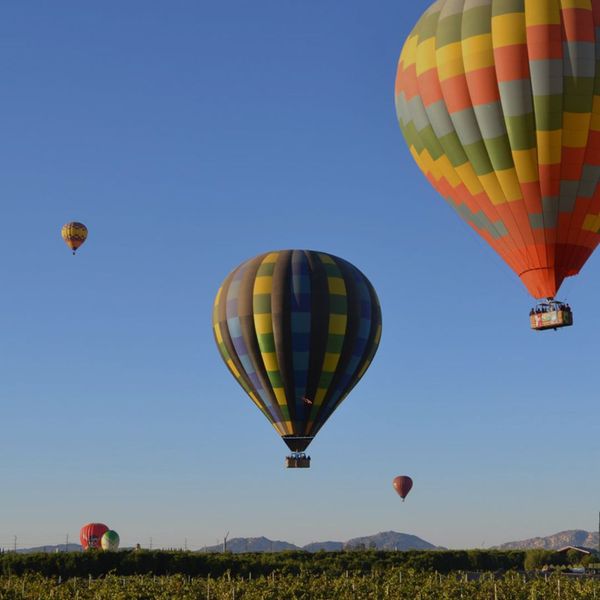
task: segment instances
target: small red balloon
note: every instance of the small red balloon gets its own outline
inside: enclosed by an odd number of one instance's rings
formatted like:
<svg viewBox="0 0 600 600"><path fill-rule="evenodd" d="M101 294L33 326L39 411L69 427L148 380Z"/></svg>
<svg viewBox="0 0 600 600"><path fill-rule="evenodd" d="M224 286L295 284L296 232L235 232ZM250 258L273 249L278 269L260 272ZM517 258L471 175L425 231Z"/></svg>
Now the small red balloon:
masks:
<svg viewBox="0 0 600 600"><path fill-rule="evenodd" d="M403 501L410 491L413 485L413 481L410 477L402 475L394 478L392 483L394 488Z"/></svg>
<svg viewBox="0 0 600 600"><path fill-rule="evenodd" d="M93 549L101 548L101 539L104 533L110 529L107 526L101 523L88 523L83 526L80 531L80 542L84 550Z"/></svg>

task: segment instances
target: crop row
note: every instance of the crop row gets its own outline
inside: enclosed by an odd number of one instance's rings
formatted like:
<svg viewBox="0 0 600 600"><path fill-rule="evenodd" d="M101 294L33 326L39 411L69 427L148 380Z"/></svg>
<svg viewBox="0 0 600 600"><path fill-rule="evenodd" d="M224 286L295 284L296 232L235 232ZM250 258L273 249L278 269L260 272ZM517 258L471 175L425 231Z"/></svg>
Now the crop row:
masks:
<svg viewBox="0 0 600 600"><path fill-rule="evenodd" d="M243 578L226 575L218 578L177 575L159 577L150 575L125 577L112 575L100 578L49 578L38 575L9 576L0 577L0 599L5 600L151 600L332 600L383 600L387 599L422 600L600 600L600 580L587 578L573 578L557 575L528 579L518 573L509 573L498 579L489 574L474 578L458 573L445 576L438 573L425 573L413 571L390 570L369 575L346 575L333 577L325 575L276 575Z"/></svg>

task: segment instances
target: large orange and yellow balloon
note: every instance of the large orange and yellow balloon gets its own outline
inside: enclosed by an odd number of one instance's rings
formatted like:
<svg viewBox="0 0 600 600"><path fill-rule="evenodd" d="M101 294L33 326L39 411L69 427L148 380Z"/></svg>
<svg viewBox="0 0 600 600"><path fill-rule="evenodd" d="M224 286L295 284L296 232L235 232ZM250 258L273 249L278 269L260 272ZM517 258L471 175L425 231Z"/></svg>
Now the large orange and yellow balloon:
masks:
<svg viewBox="0 0 600 600"><path fill-rule="evenodd" d="M438 0L425 11L403 46L398 65L395 92L398 120L412 155L435 189L495 250L516 273L534 298L554 298L565 277L577 274L600 241L600 34L600 0Z"/></svg>
<svg viewBox="0 0 600 600"><path fill-rule="evenodd" d="M73 252L74 255L76 251L85 241L88 234L88 229L84 224L77 222L69 222L62 227L61 234L63 239L67 245Z"/></svg>

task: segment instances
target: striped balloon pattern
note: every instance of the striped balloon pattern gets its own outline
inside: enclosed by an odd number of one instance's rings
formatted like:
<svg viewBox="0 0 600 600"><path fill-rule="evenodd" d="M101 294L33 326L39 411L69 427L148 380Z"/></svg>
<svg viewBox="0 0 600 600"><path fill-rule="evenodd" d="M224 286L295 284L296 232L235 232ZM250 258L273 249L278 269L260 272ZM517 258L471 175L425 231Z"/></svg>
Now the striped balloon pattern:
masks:
<svg viewBox="0 0 600 600"><path fill-rule="evenodd" d="M76 250L84 243L88 235L88 229L83 223L77 222L69 222L62 227L61 234L63 239L67 245L73 252L75 255Z"/></svg>
<svg viewBox="0 0 600 600"><path fill-rule="evenodd" d="M327 420L365 373L375 354L380 340L382 323L380 305L373 286L359 270L347 261L326 253L306 250L287 250L265 253L246 261L229 274L219 290L214 304L213 321L214 336L221 356L234 377L293 452L302 452Z"/></svg>
<svg viewBox="0 0 600 600"><path fill-rule="evenodd" d="M600 241L600 61L600 0L438 0L425 11L403 46L398 65L395 89L396 108L400 126L413 158L433 186L470 226L474 228L517 274L534 298L553 298L565 277L577 274Z"/></svg>

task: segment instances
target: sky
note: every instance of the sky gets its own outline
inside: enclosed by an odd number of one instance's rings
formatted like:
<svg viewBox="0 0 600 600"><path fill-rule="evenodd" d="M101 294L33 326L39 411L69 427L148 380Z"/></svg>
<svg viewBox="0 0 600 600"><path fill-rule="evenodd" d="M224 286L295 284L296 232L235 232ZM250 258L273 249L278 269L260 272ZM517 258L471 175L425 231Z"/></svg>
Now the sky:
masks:
<svg viewBox="0 0 600 600"><path fill-rule="evenodd" d="M532 301L515 274L433 191L410 157L397 124L393 98L395 68L403 41L428 2L335 0L107 1L94 3L9 0L0 5L0 220L0 407L0 547L46 545L76 540L82 523L100 520L120 533L122 545L201 548L229 537L264 536L302 545L314 541L339 540L391 530L413 534L446 548L479 547L570 529L595 529L600 505L597 354L599 325L600 259L593 255L579 276L563 284L562 295L574 308L575 327L555 332L531 332L527 320ZM374 284L382 305L384 336L369 371L311 444L312 468L287 471L282 465L288 449L224 367L211 334L211 306L220 283L235 266L258 253L285 248L309 248L333 253L354 263ZM60 238L60 226L74 219L89 226L89 239L74 258ZM416 484L403 504L390 484L398 474L409 474Z"/></svg>

